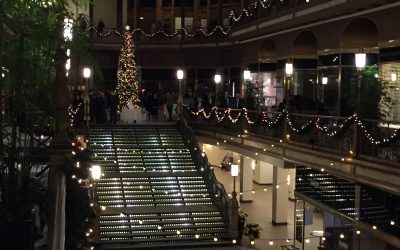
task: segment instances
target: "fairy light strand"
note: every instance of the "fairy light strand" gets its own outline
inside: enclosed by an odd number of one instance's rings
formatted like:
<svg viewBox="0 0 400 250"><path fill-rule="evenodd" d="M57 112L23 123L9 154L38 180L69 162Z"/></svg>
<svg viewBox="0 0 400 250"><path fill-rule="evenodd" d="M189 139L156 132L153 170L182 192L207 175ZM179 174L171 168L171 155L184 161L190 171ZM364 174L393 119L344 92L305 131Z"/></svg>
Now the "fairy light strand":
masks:
<svg viewBox="0 0 400 250"><path fill-rule="evenodd" d="M362 134L372 145L384 146L396 141L399 137L399 129L395 129L393 133L386 138L378 139L371 134L368 130L364 120L362 120L356 113L348 117L341 123L335 122L330 122L325 125L321 125L323 118L316 116L299 127L295 126L290 113L285 110L276 114L275 118L271 120L268 117L267 113L263 111L259 112L260 122L265 123L268 128L275 127L285 119L292 131L298 134L304 133L314 127L318 129L321 132L330 137L338 136L348 130L352 124L361 129ZM258 118L253 120L249 118L247 109L235 110L229 108L223 109L214 106L208 115L204 108L197 111L193 111L184 106L193 116L202 116L207 119L211 119L214 115L218 123L221 123L226 117L234 124L238 122L241 116L245 117L247 123L251 125L255 125ZM236 112L236 117L232 117L233 112Z"/></svg>

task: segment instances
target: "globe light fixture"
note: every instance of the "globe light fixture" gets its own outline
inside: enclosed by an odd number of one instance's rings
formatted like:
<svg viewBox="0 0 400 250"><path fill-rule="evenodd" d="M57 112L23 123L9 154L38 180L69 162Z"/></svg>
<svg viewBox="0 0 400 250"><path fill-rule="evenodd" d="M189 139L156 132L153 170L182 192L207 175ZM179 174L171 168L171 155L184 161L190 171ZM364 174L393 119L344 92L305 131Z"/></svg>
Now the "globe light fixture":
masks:
<svg viewBox="0 0 400 250"><path fill-rule="evenodd" d="M322 77L322 84L325 85L328 83L328 77Z"/></svg>
<svg viewBox="0 0 400 250"><path fill-rule="evenodd" d="M365 67L366 63L366 54L364 53L358 53L356 54L355 55L355 59L356 67L360 69Z"/></svg>
<svg viewBox="0 0 400 250"><path fill-rule="evenodd" d="M179 69L177 71L177 78L178 80L182 80L184 78L184 74L183 70Z"/></svg>
<svg viewBox="0 0 400 250"><path fill-rule="evenodd" d="M231 167L231 176L233 177L237 177L239 172L239 166L236 164L232 164Z"/></svg>
<svg viewBox="0 0 400 250"><path fill-rule="evenodd" d="M234 187L233 194L234 192L236 197L236 177L238 176L239 170L239 166L236 164L231 164L231 175L233 178L233 189Z"/></svg>
<svg viewBox="0 0 400 250"><path fill-rule="evenodd" d="M96 180L100 179L102 175L101 174L101 167L98 165L93 165L92 168L91 174L93 179Z"/></svg>
<svg viewBox="0 0 400 250"><path fill-rule="evenodd" d="M221 75L219 74L215 74L214 79L215 83L218 84L221 82Z"/></svg>
<svg viewBox="0 0 400 250"><path fill-rule="evenodd" d="M286 75L292 75L293 73L293 64L291 63L286 63L285 67L285 71Z"/></svg>
<svg viewBox="0 0 400 250"><path fill-rule="evenodd" d="M244 70L243 75L244 79L247 80L251 80L251 72L248 70Z"/></svg>
<svg viewBox="0 0 400 250"><path fill-rule="evenodd" d="M91 74L91 69L87 67L86 66L83 70L83 75L85 79L86 79L90 78Z"/></svg>

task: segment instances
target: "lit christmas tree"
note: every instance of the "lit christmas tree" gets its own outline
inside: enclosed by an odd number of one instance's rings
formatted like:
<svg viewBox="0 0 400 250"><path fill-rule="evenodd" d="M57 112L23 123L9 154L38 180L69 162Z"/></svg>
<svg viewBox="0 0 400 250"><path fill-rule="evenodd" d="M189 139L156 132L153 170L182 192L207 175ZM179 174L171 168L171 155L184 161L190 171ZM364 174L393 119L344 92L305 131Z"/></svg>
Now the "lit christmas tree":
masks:
<svg viewBox="0 0 400 250"><path fill-rule="evenodd" d="M123 35L123 43L120 52L117 74L118 82L117 86L115 91L119 98L119 105L118 109L121 110L127 108L132 101L133 106L137 106L140 104L139 93L139 84L137 80L137 71L134 52L135 52L134 47L133 35L130 31L130 27L126 26L125 31Z"/></svg>

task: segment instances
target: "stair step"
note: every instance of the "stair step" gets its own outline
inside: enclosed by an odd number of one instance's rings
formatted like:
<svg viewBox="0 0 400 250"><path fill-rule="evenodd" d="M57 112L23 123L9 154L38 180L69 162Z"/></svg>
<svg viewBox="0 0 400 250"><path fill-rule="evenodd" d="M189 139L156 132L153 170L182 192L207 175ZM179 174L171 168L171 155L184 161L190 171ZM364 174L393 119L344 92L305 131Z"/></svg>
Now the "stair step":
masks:
<svg viewBox="0 0 400 250"><path fill-rule="evenodd" d="M155 217L154 220L149 220L147 217L145 220L141 220L141 224L139 224L139 220L124 216L119 219L126 222L119 222L121 223L117 226L124 225L155 225L174 224L191 223L189 224L198 223L212 223L219 222L223 223L223 221L222 217L212 217L209 219L194 219L193 217L187 216L189 217L177 218L170 218L172 219L161 217ZM109 226L116 226L116 223L109 222L109 220L102 219L100 222L100 226L102 227Z"/></svg>
<svg viewBox="0 0 400 250"><path fill-rule="evenodd" d="M128 227L130 226L123 227L120 225L115 225L111 226L117 228L107 228L107 226L101 225L100 228L102 235L109 234L113 232L128 232L134 234L139 234L148 233L149 231L153 232L152 235L163 235L166 233L174 235L177 234L176 231L179 230L183 233L190 233L197 230L199 231L212 230L218 230L218 232L225 232L226 228L223 222L217 222L213 223L209 222L209 224L201 224L193 225L193 223L171 223L167 222L165 223L159 222L156 224L140 225L136 224L135 227ZM161 229L159 231L158 226L161 226Z"/></svg>
<svg viewBox="0 0 400 250"><path fill-rule="evenodd" d="M177 213L188 212L186 213L195 212L219 212L218 208L213 205L195 205L191 206L159 206L140 208L142 207L119 207L118 210L110 208L105 210L106 211L102 211L102 214L119 214L122 212L126 214L155 214L166 213L164 214L173 213Z"/></svg>
<svg viewBox="0 0 400 250"><path fill-rule="evenodd" d="M101 238L105 238L124 237L148 237L153 239L158 238L154 236L173 236L182 237L183 235L187 235L191 236L197 234L197 233L210 234L226 233L228 231L224 228L218 229L196 230L181 231L181 235L177 235L177 230L171 229L169 230L171 231L165 231L159 230L155 227L154 229L141 232L137 232L112 234L113 233L107 232L101 232ZM165 240L165 238L164 238L159 237L163 240Z"/></svg>
<svg viewBox="0 0 400 250"><path fill-rule="evenodd" d="M104 175L97 183L95 195L100 205L107 207L99 213L100 241L96 241L96 249L129 249L148 248L172 246L195 246L233 244L228 239L227 228L224 217L213 202L202 172L195 165L192 156L176 126L143 125L137 126L92 127L90 131L90 146L94 154L94 161L102 166ZM157 230L160 225L162 230ZM176 234L179 229L181 234ZM200 235L197 240L196 234Z"/></svg>
<svg viewBox="0 0 400 250"><path fill-rule="evenodd" d="M190 217L194 219L194 220L208 218L212 219L215 218L222 218L222 217L219 211L214 211L216 212L207 212L189 213L185 212L177 213L155 214L141 214L129 215L129 219L132 221L135 220L139 221L140 220L146 221L144 220L159 219L160 219L160 217L163 219L174 219L179 218L177 219ZM100 215L100 219L105 221L106 220L108 221L125 219L127 218L126 216L122 217L118 214L110 214L108 215Z"/></svg>
<svg viewBox="0 0 400 250"><path fill-rule="evenodd" d="M214 241L214 236L209 236L205 237L201 235L197 240L195 237L189 238L177 238L169 239L166 243L164 238L163 243L161 243L152 239L142 239L142 241L131 241L127 240L111 241L105 241L95 242L96 245L100 245L100 249L105 249L103 250L112 249L128 250L133 249L144 249L148 248L155 249L167 249L165 248L174 249L188 247L216 246L232 245L232 240L226 240L227 236L219 237L218 241ZM110 245L114 243L114 242L119 245ZM137 244L141 242L143 244Z"/></svg>

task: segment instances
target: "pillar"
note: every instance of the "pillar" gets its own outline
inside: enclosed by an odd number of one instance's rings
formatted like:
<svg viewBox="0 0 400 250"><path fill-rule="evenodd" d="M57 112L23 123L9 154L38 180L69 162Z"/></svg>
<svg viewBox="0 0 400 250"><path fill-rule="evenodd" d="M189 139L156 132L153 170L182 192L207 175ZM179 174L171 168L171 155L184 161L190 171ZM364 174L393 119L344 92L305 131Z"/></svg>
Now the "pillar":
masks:
<svg viewBox="0 0 400 250"><path fill-rule="evenodd" d="M273 173L273 165L267 162L258 161L255 167L254 174L254 181L260 185L271 184L273 183L273 177L272 179Z"/></svg>
<svg viewBox="0 0 400 250"><path fill-rule="evenodd" d="M361 208L361 203L362 195L361 186L356 184L355 187L355 201L354 199L355 205L354 203L355 211L355 215L353 235L353 250L360 250L360 236L361 235L357 234L357 230L360 230L359 227L358 223L360 218Z"/></svg>
<svg viewBox="0 0 400 250"><path fill-rule="evenodd" d="M162 0L156 0L156 7L155 20L156 22L160 21L162 22L163 15ZM161 26L160 28L162 28Z"/></svg>
<svg viewBox="0 0 400 250"><path fill-rule="evenodd" d="M222 26L223 20L223 1L221 0L219 0L218 13L218 25Z"/></svg>
<svg viewBox="0 0 400 250"><path fill-rule="evenodd" d="M207 4L206 15L208 20L210 20L211 14L211 9L210 11L211 5L211 4L210 0L207 0Z"/></svg>
<svg viewBox="0 0 400 250"><path fill-rule="evenodd" d="M48 212L49 214L47 223L48 225L48 241L47 250L64 250L65 234L65 216L66 184L65 176L60 167L60 165L64 159L71 151L71 143L64 133L56 133L53 137L52 143L48 150L49 160L48 189L47 195L48 201ZM60 121L67 121L67 114L65 111L69 105L69 92L67 86L67 79L65 76L65 63L67 59L65 52L59 48L55 57L56 65L56 85L52 97L52 102L51 104L55 112L55 118Z"/></svg>
<svg viewBox="0 0 400 250"><path fill-rule="evenodd" d="M133 11L134 19L133 25L134 23L134 28L137 28L139 26L138 23L138 16L139 14L138 9L139 5L139 1L135 0L134 1L134 7Z"/></svg>
<svg viewBox="0 0 400 250"><path fill-rule="evenodd" d="M128 3L127 1L129 0L122 0L122 28L126 26L128 23L127 19L128 17Z"/></svg>
<svg viewBox="0 0 400 250"><path fill-rule="evenodd" d="M282 167L282 168L277 166L273 166L273 186L272 209L272 223L275 225L287 225L288 207L288 190L287 179L288 171Z"/></svg>
<svg viewBox="0 0 400 250"><path fill-rule="evenodd" d="M241 154L240 159L240 191L242 194L241 198L240 196L240 201L243 202L252 202L253 179L253 172L251 164L252 164L253 159L248 157L242 156Z"/></svg>
<svg viewBox="0 0 400 250"><path fill-rule="evenodd" d="M198 0L194 0L193 13L193 30L195 31L199 28L200 28L198 24L199 24L200 18L199 19L200 13L200 1Z"/></svg>
<svg viewBox="0 0 400 250"><path fill-rule="evenodd" d="M175 28L175 0L172 0L171 3L171 27L170 25L171 33Z"/></svg>

